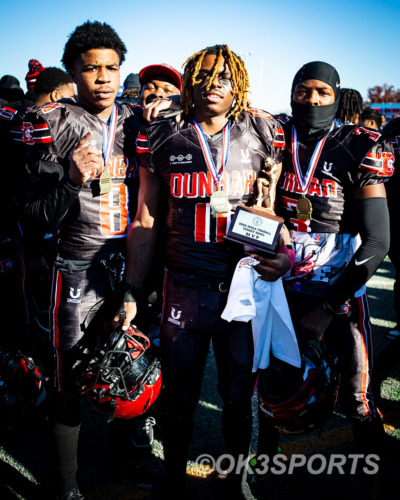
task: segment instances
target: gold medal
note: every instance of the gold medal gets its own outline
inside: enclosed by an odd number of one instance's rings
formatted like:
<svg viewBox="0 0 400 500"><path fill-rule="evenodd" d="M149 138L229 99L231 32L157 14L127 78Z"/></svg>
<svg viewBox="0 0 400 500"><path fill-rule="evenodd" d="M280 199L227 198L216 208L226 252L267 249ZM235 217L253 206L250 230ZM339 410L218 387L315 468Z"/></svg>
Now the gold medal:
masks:
<svg viewBox="0 0 400 500"><path fill-rule="evenodd" d="M110 174L107 170L103 170L103 171L100 176L99 180L100 190L100 195L105 194L110 192L111 190L112 179Z"/></svg>
<svg viewBox="0 0 400 500"><path fill-rule="evenodd" d="M211 194L210 202L211 214L228 213L229 211L229 201L227 193L221 190L218 190Z"/></svg>
<svg viewBox="0 0 400 500"><path fill-rule="evenodd" d="M312 205L310 200L303 195L302 196L298 201L296 206L297 218L301 220L312 220Z"/></svg>

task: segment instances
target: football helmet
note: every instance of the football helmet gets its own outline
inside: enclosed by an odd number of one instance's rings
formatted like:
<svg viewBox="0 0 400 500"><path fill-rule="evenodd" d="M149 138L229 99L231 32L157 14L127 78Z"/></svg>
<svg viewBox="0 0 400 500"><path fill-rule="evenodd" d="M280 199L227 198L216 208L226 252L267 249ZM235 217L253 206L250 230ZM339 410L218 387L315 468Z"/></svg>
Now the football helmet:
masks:
<svg viewBox="0 0 400 500"><path fill-rule="evenodd" d="M302 348L301 365L298 369L271 356L270 366L259 373L256 382L256 387L261 413L271 424L284 434L299 434L309 432L317 428L321 428L333 412L338 396L338 357L332 353L327 353L325 346L313 341L307 341Z"/></svg>
<svg viewBox="0 0 400 500"><path fill-rule="evenodd" d="M94 409L109 416L109 422L114 418L129 419L141 415L151 407L158 397L161 387L161 366L157 347L152 345L147 337L134 326L130 326L127 331L118 329L113 332L108 340L85 366L77 381L79 389Z"/></svg>
<svg viewBox="0 0 400 500"><path fill-rule="evenodd" d="M48 379L41 374L33 359L19 352L16 353L4 347L0 347L0 425L2 430L6 430L25 417L30 415L35 408L45 401L47 393L44 383Z"/></svg>

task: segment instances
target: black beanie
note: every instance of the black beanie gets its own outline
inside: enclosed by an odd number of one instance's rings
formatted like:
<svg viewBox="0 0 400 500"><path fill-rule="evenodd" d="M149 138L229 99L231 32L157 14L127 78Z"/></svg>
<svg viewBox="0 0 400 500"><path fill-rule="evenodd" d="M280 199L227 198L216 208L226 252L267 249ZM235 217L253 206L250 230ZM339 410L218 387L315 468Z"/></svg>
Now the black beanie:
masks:
<svg viewBox="0 0 400 500"><path fill-rule="evenodd" d="M338 73L334 67L327 63L319 61L315 61L303 65L296 74L293 80L291 92L292 94L297 84L303 81L311 79L319 80L330 85L335 93L335 102L340 98L340 78Z"/></svg>

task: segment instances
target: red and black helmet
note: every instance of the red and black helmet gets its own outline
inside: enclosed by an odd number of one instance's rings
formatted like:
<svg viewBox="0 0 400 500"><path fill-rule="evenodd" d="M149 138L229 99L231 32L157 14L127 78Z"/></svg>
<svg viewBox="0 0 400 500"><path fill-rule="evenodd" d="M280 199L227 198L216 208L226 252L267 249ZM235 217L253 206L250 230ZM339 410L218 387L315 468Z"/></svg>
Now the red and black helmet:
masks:
<svg viewBox="0 0 400 500"><path fill-rule="evenodd" d="M87 399L93 408L100 412L110 416L109 421L114 418L129 419L145 413L155 402L160 392L161 386L161 366L157 347L153 346L147 336L138 330L135 326L131 326L127 331L115 330L111 335L108 340L97 352L84 368L77 381L80 391Z"/></svg>
<svg viewBox="0 0 400 500"><path fill-rule="evenodd" d="M4 430L11 427L21 419L28 416L40 405L45 401L47 393L44 382L47 378L42 376L37 365L32 358L25 355L20 352L14 352L4 347L0 347L0 428Z"/></svg>
<svg viewBox="0 0 400 500"><path fill-rule="evenodd" d="M261 413L271 424L284 434L299 434L309 432L322 427L332 413L336 404L338 395L338 360L336 355L327 353L324 346L316 342L309 341L302 347L301 368L296 368L273 357L269 366L258 375L256 382L256 387Z"/></svg>

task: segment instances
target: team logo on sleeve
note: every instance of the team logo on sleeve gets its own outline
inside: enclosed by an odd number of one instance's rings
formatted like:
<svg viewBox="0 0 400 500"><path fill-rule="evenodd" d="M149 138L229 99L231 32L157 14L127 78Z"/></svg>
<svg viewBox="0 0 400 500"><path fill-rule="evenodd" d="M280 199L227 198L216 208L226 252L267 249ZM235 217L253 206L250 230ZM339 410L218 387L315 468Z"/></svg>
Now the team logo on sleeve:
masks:
<svg viewBox="0 0 400 500"><path fill-rule="evenodd" d="M375 173L380 176L390 177L394 172L394 164L395 158L393 154L386 152L378 153L368 152L361 164L360 167L363 170L367 170Z"/></svg>
<svg viewBox="0 0 400 500"><path fill-rule="evenodd" d="M33 145L35 141L34 140L33 138L34 128L31 122L23 122L22 127L22 142L29 145Z"/></svg>

